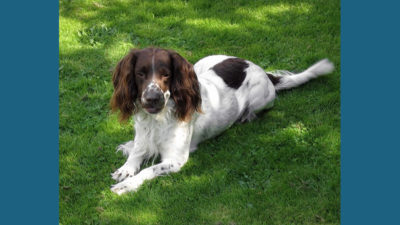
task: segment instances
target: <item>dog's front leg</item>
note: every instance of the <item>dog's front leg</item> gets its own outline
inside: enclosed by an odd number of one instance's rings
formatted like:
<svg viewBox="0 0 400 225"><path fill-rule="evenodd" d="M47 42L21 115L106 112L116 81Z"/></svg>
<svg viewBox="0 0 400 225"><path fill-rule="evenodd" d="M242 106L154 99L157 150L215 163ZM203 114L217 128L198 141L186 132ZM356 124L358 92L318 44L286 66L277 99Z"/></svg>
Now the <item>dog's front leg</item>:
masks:
<svg viewBox="0 0 400 225"><path fill-rule="evenodd" d="M184 165L186 161L174 161L168 160L142 170L136 175L132 177L128 177L121 182L117 184L112 186L111 190L116 193L120 195L128 192L135 191L142 185L144 181L153 179L158 176L167 174L173 172L178 172L183 165Z"/></svg>
<svg viewBox="0 0 400 225"><path fill-rule="evenodd" d="M192 127L187 124L181 125L171 132L168 140L164 145L161 151L161 163L144 169L134 176L130 176L121 182L113 186L112 186L111 190L117 194L121 194L126 193L131 191L135 191L142 185L145 180L149 180L161 175L164 175L173 172L178 172L181 168L187 161L189 156L189 152L190 144L192 133Z"/></svg>
<svg viewBox="0 0 400 225"><path fill-rule="evenodd" d="M122 151L124 155L128 155L128 158L124 165L117 170L115 172L111 174L112 178L118 182L120 182L130 176L131 177L135 175L139 170L142 162L144 158L144 152L140 152L140 146L137 141L130 141L126 143L119 146L118 145L117 151Z"/></svg>

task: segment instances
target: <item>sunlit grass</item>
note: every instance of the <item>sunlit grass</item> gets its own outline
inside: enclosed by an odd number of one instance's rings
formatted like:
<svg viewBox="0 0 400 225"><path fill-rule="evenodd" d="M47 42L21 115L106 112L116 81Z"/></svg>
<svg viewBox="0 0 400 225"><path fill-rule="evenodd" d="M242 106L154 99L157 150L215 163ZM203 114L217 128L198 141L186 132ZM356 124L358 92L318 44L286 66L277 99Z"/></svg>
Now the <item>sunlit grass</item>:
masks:
<svg viewBox="0 0 400 225"><path fill-rule="evenodd" d="M96 0L60 1L60 80L59 84L60 102L60 198L60 224L291 224L338 224L340 220L340 7L340 1L307 0L303 1L262 1L226 0L220 1L192 0L143 1L129 0L118 1ZM293 90L280 93L273 108L253 122L234 126L218 137L202 143L179 173L167 175L147 182L135 193L118 196L108 190L113 182L109 174L124 163L125 158L114 150L118 145L133 138L133 123L119 124L117 115L110 113L109 102L112 93L111 70L121 58L132 48L154 46L174 49L193 63L205 56L212 54L227 54L249 59L268 70L283 69L299 71L306 68L319 59L328 57L335 63L336 69L334 73ZM152 165L150 160L145 166Z"/></svg>
<svg viewBox="0 0 400 225"><path fill-rule="evenodd" d="M293 11L299 14L308 14L311 9L311 4L303 3L294 4L284 3L279 3L281 4L272 5L268 5L255 8L239 7L235 12L243 16L247 16L255 19L260 21L267 22L270 15L277 16L282 15L280 16L285 16L281 14L283 14L287 12Z"/></svg>
<svg viewBox="0 0 400 225"><path fill-rule="evenodd" d="M238 29L240 25L236 24L228 23L222 20L214 19L189 19L185 21L187 24L196 26L207 29Z"/></svg>

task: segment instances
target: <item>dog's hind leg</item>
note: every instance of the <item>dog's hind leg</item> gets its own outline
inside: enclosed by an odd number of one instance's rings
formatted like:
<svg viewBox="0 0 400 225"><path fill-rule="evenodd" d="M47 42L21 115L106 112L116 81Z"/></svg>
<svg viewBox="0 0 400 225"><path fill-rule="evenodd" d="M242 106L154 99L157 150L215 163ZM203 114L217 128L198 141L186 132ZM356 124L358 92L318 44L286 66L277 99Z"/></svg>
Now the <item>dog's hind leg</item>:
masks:
<svg viewBox="0 0 400 225"><path fill-rule="evenodd" d="M257 117L256 116L256 115L252 109L247 106L244 110L244 111L237 121L239 123L244 123L249 122Z"/></svg>
<svg viewBox="0 0 400 225"><path fill-rule="evenodd" d="M266 109L272 108L274 101L276 97L276 92L274 86L263 69L257 65L251 63L251 66L247 73L251 73L251 76L249 76L244 87L243 87L246 92L242 94L247 96L244 109L242 115L238 121L241 122L246 122L251 120L255 118L256 113Z"/></svg>

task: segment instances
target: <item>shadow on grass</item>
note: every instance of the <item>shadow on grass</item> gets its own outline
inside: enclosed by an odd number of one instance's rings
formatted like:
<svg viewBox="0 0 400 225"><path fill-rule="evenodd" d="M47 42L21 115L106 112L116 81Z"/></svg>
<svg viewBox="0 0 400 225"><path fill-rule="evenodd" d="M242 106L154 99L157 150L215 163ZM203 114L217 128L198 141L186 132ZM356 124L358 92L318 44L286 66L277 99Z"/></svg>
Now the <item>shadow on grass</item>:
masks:
<svg viewBox="0 0 400 225"><path fill-rule="evenodd" d="M122 39L139 47L145 47L151 45L175 49L179 51L194 63L199 57L193 57L188 53L195 49L199 52L198 56L203 56L213 54L228 54L242 56L247 56L250 60L267 56L272 61L260 62L268 66L279 62L286 61L285 68L290 69L298 67L299 61L308 64L313 63L322 57L326 57L326 50L322 55L316 55L306 59L301 58L295 59L289 51L295 46L307 50L313 47L318 39L327 39L332 38L340 28L336 22L333 26L323 13L323 8L316 12L315 8L328 7L333 4L317 1L300 2L286 1L253 1L249 3L245 1L220 1L214 4L207 1L152 1L138 2L134 1L114 2L108 7L106 2L103 7L97 7L96 4L67 1L60 4L60 14L65 17L77 18L89 28L97 28L100 24L104 24L111 29L116 29ZM315 31L313 24L319 23L320 30ZM260 44L264 44L266 48L260 48ZM330 49L334 46L326 46ZM112 40L107 43L112 44ZM292 68L287 68L288 64ZM285 10L277 10L281 8ZM84 13L88 11L92 13Z"/></svg>
<svg viewBox="0 0 400 225"><path fill-rule="evenodd" d="M339 85L338 78L323 78L302 88L302 92L284 92L274 108L252 123L234 126L219 137L202 143L197 152L191 155L189 162L179 173L146 182L138 192L119 197L110 193L108 188L113 182L108 174L124 163L124 158L113 151L117 145L132 138L132 128L127 125L119 126L115 116L109 116L108 104L112 91L110 70L123 55L117 54L120 42L135 47L145 47L151 45L175 49L192 62L211 54L225 54L238 56L252 60L267 69L299 69L299 64L304 67L329 54L338 65L339 60L338 49L339 22L327 19L332 14L331 9L338 7L340 1L251 1L221 1L213 3L206 1L120 1L116 2L62 1L60 5L60 16L78 21L84 25L85 34L76 37L82 47L71 51L60 51L60 115L60 221L75 224L216 224L313 223L339 223L340 189L338 127L340 116L331 117L332 112L339 115L338 94ZM316 92L334 93L331 97L322 99L311 97ZM336 108L327 112L320 111L327 108ZM337 19L340 12L334 11ZM307 109L300 105L311 105Z"/></svg>

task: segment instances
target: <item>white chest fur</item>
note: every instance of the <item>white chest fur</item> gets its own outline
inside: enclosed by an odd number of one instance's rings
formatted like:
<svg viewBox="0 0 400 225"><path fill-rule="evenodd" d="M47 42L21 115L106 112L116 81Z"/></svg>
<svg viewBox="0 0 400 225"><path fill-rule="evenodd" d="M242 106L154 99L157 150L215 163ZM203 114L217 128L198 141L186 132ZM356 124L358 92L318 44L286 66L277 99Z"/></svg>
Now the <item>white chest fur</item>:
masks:
<svg viewBox="0 0 400 225"><path fill-rule="evenodd" d="M148 114L142 111L137 113L134 118L135 138L136 149L140 150L143 155L147 158L159 155L159 154L164 158L168 157L170 154L174 154L184 149L181 148L188 148L192 133L191 127L189 123L178 121L172 111L170 107L166 107L164 111L155 115Z"/></svg>

